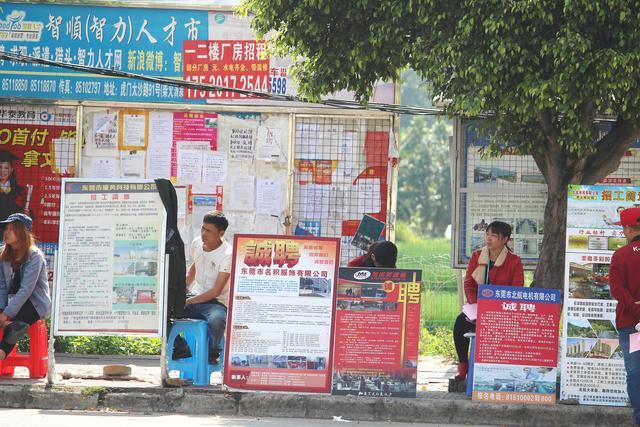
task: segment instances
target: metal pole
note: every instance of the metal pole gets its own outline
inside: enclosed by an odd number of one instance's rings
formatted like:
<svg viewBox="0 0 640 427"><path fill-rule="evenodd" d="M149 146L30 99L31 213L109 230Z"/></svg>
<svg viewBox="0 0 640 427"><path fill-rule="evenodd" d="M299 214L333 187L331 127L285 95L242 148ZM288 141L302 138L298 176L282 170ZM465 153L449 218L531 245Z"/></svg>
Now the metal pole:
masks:
<svg viewBox="0 0 640 427"><path fill-rule="evenodd" d="M55 340L54 333L54 318L56 311L52 308L51 315L51 320L49 332L48 351L47 357L48 363L47 380L48 384L54 384L56 375L55 367L54 344ZM58 252L59 251L55 250L53 260L53 285L51 291L51 299L55 304L55 292L57 279L56 275L57 257Z"/></svg>

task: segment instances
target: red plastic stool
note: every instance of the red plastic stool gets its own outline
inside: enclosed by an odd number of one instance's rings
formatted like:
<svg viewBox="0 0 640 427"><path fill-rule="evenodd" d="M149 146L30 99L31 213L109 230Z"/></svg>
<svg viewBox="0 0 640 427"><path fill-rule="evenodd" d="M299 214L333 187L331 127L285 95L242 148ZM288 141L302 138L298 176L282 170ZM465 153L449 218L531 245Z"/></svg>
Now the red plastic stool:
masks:
<svg viewBox="0 0 640 427"><path fill-rule="evenodd" d="M47 376L48 368L48 361L47 332L45 320L39 320L30 326L28 332L30 336L30 353L25 353L17 354L17 344L5 360L0 361L0 376L13 376L16 365L28 368L30 378L43 378ZM0 330L0 340L4 331Z"/></svg>

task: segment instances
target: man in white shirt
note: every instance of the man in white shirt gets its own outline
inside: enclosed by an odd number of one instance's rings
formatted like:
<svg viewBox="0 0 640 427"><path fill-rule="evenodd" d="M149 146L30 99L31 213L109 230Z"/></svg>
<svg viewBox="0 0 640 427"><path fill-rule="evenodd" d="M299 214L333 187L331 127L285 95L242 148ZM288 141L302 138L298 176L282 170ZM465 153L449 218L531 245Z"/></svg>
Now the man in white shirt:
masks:
<svg viewBox="0 0 640 427"><path fill-rule="evenodd" d="M192 263L187 272L186 280L187 288L187 296L183 318L189 318L206 320L208 327L209 353L209 363L215 364L220 354L220 344L226 326L227 310L229 295L229 283L232 260L232 246L222 238L228 226L228 221L222 212L216 211L210 211L204 216L201 231L201 236L193 240L190 246L190 254ZM187 344L183 339L176 339L173 358L177 359L191 356Z"/></svg>

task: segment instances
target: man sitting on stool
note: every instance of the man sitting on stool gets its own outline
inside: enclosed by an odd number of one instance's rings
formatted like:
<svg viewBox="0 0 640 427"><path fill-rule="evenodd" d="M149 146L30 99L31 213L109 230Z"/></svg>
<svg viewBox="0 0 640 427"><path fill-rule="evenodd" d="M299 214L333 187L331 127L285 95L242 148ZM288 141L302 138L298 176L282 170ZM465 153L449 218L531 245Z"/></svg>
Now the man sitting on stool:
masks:
<svg viewBox="0 0 640 427"><path fill-rule="evenodd" d="M201 231L201 236L193 240L190 246L190 256L193 261L187 272L186 280L187 290L187 296L183 318L199 319L207 321L207 328L209 347L209 364L217 363L221 349L220 343L226 327L227 311L229 296L229 282L232 260L232 246L222 239L228 226L228 221L222 212L216 211L210 211L204 216ZM185 340L179 336L175 340L173 359L179 359L192 356Z"/></svg>

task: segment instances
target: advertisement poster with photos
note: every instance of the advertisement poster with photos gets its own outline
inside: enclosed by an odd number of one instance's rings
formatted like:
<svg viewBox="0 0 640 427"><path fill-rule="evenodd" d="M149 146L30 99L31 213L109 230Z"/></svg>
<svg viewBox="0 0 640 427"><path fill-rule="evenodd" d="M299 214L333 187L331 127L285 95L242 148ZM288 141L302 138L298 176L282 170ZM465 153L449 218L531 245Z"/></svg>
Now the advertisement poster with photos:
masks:
<svg viewBox="0 0 640 427"><path fill-rule="evenodd" d="M343 395L387 397L416 397L420 321L421 283L422 270L371 268L340 268L337 292L335 342L332 395Z"/></svg>
<svg viewBox="0 0 640 427"><path fill-rule="evenodd" d="M566 256L565 260L563 361L562 366L561 399L576 399L582 404L621 406L627 405L626 376L622 354L615 325L616 302L610 294L609 279L609 267L613 251L627 244L621 226L615 225L621 211L627 208L640 206L640 187L600 185L596 186L576 185L568 188Z"/></svg>
<svg viewBox="0 0 640 427"><path fill-rule="evenodd" d="M235 234L234 240L229 309L229 325L227 329L223 383L228 389L240 390L321 393L330 393L331 377L336 279L340 249L339 239L308 236L287 236L248 234Z"/></svg>

